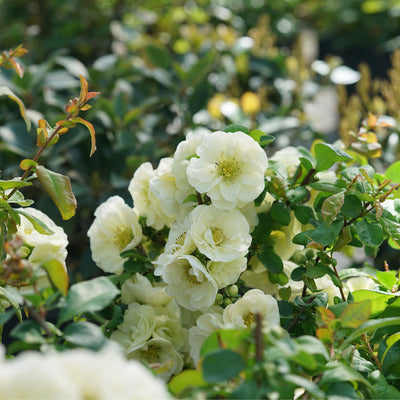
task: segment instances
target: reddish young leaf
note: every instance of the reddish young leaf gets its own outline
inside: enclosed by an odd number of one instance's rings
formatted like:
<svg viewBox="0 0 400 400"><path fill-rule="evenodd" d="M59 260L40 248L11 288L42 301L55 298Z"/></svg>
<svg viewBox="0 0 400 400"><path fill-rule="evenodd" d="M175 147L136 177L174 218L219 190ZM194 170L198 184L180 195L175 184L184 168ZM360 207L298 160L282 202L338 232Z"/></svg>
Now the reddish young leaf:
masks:
<svg viewBox="0 0 400 400"><path fill-rule="evenodd" d="M71 121L75 123L79 123L85 125L88 129L90 133L91 137L91 146L90 157L93 155L96 150L96 144L95 131L93 125L89 122L85 120L80 117L77 117L72 120Z"/></svg>

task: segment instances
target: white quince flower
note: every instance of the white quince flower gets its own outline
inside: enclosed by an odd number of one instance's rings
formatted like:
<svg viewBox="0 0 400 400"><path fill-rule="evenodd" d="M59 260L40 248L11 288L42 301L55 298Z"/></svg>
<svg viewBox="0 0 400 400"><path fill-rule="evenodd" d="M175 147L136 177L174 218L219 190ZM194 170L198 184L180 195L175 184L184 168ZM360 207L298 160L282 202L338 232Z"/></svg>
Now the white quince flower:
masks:
<svg viewBox="0 0 400 400"><path fill-rule="evenodd" d="M167 254L190 254L197 248L192 238L190 233L191 227L191 223L189 214L184 213L186 214L182 214L172 226L169 232L168 238L165 247L164 252Z"/></svg>
<svg viewBox="0 0 400 400"><path fill-rule="evenodd" d="M200 358L200 354L201 348L204 342L210 334L224 326L222 313L223 311L221 307L220 309L213 312L208 312L198 317L195 325L189 329L189 333L190 355L194 362L196 366Z"/></svg>
<svg viewBox="0 0 400 400"><path fill-rule="evenodd" d="M227 262L221 262L209 261L207 264L207 268L211 275L217 283L219 289L226 287L237 282L241 273L246 270L247 264L247 257L241 257L235 260Z"/></svg>
<svg viewBox="0 0 400 400"><path fill-rule="evenodd" d="M208 206L204 205L200 205L191 212L191 236L199 251L213 261L219 261L228 262L237 259L246 255L252 239L249 230L249 225L245 217L237 209L226 210L222 210L212 205Z"/></svg>
<svg viewBox="0 0 400 400"><path fill-rule="evenodd" d="M146 218L146 224L157 230L161 229L165 226L170 227L176 219L177 214L179 210L179 205L175 198L176 186L175 179L172 175L171 171L173 160L172 158L164 158L160 160L158 168L154 170L149 162L144 163L136 170L128 188L134 202L134 206L139 215Z"/></svg>
<svg viewBox="0 0 400 400"><path fill-rule="evenodd" d="M187 169L188 182L200 193L206 193L210 198L213 204L219 208L226 209L231 209L242 203L246 203L255 200L265 187L264 175L268 165L268 161L265 151L249 136L242 132L229 133L219 131L211 133L204 133L201 144L196 148L197 157L191 158Z"/></svg>
<svg viewBox="0 0 400 400"><path fill-rule="evenodd" d="M185 199L191 194L195 194L196 190L189 183L187 175L187 168L190 158L196 155L196 149L201 143L205 132L188 132L185 140L180 142L177 147L173 157L172 173L176 180L177 190L175 196L178 203L185 207L189 206L191 204L189 203L182 204Z"/></svg>
<svg viewBox="0 0 400 400"><path fill-rule="evenodd" d="M154 307L159 306L163 306L170 302L173 298L166 294L165 286L153 286L151 282L141 274L137 273L128 279L124 282L121 288L121 303L128 304L137 302L150 305Z"/></svg>
<svg viewBox="0 0 400 400"><path fill-rule="evenodd" d="M172 343L165 339L161 338L153 338L146 343L139 349L128 354L128 359L135 359L147 363L155 368L162 366L161 367L161 371L156 375L167 382L173 375L179 374L183 367L183 361L182 357L175 348Z"/></svg>
<svg viewBox="0 0 400 400"><path fill-rule="evenodd" d="M270 159L271 161L275 161L281 164L285 167L287 172L287 176L289 179L293 177L295 173L300 162L299 158L301 157L301 154L297 147L289 146L276 152Z"/></svg>
<svg viewBox="0 0 400 400"><path fill-rule="evenodd" d="M163 279L167 284L166 290L168 295L175 297L178 304L192 311L205 309L211 306L214 302L218 289L217 284L200 260L194 256L188 255L181 255L177 256L170 256L166 265L158 265L155 270L155 275L161 275Z"/></svg>
<svg viewBox="0 0 400 400"><path fill-rule="evenodd" d="M88 231L88 235L90 239L90 245L93 259L100 268L104 271L118 274L122 272L123 268L124 260L120 255L122 251L135 248L141 242L142 238L142 229L139 223L135 210L128 206L120 196L112 196L98 207L94 213L95 219Z"/></svg>
<svg viewBox="0 0 400 400"><path fill-rule="evenodd" d="M233 304L229 304L224 310L223 315L223 320L225 325L234 327L235 328L250 328L255 322L255 315L260 314L264 324L269 326L278 325L280 324L280 318L277 300L272 296L264 293L258 289L253 289L245 293L245 295Z"/></svg>
<svg viewBox="0 0 400 400"><path fill-rule="evenodd" d="M111 335L110 339L120 344L125 349L125 353L128 354L137 349L143 346L146 341L149 340L154 331L156 314L154 308L149 305L142 305L138 303L131 303L125 312L123 321Z"/></svg>
<svg viewBox="0 0 400 400"><path fill-rule="evenodd" d="M272 231L271 236L274 241L274 252L283 260L287 260L292 257L296 250L301 249L302 246L294 244L292 240L294 236L302 231L302 224L295 217L294 212L291 212L291 219L289 225L280 227L280 230Z"/></svg>

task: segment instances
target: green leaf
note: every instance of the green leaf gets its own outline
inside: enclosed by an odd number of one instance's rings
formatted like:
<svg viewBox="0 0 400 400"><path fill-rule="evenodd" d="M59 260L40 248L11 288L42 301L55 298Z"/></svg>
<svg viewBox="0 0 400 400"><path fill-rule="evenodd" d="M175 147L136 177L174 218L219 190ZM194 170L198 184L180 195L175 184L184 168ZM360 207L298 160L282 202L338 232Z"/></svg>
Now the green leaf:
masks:
<svg viewBox="0 0 400 400"><path fill-rule="evenodd" d="M381 359L381 363L383 364L385 357L388 352L392 346L400 340L400 332L399 332L389 336L386 341L387 348L386 349Z"/></svg>
<svg viewBox="0 0 400 400"><path fill-rule="evenodd" d="M17 295L14 292L16 289L8 287L4 287L0 286L0 299L8 302L14 310L20 322L22 321L22 315L19 303L20 300L21 304L23 300L21 297L19 300L18 296L20 296L19 291Z"/></svg>
<svg viewBox="0 0 400 400"><path fill-rule="evenodd" d="M207 382L203 378L201 371L197 370L189 369L183 371L179 374L173 377L169 383L168 382L168 387L170 391L171 391L173 395L177 395L182 392L189 388L206 386Z"/></svg>
<svg viewBox="0 0 400 400"><path fill-rule="evenodd" d="M339 383L345 381L356 381L361 382L368 387L372 386L361 374L354 369L346 365L336 361L327 364L327 367L319 383L321 386L330 383Z"/></svg>
<svg viewBox="0 0 400 400"><path fill-rule="evenodd" d="M289 374L285 374L284 377L285 381L295 384L298 387L304 388L306 391L306 393L310 393L313 397L311 397L317 399L321 399L325 398L325 396L324 392L320 389L318 387L315 383L308 379L299 375Z"/></svg>
<svg viewBox="0 0 400 400"><path fill-rule="evenodd" d="M392 291L393 289L397 284L397 279L395 275L397 273L394 271L379 271L376 273L376 277L381 285L384 286L387 290Z"/></svg>
<svg viewBox="0 0 400 400"><path fill-rule="evenodd" d="M75 197L72 191L71 184L69 177L53 172L40 165L36 167L36 171L38 178L44 189L53 201L59 210L63 219L67 220L74 216L77 205Z"/></svg>
<svg viewBox="0 0 400 400"><path fill-rule="evenodd" d="M227 349L220 349L206 355L202 363L203 377L205 381L210 382L218 382L234 378L243 370L245 369L246 365L242 357L237 353L231 350Z"/></svg>
<svg viewBox="0 0 400 400"><path fill-rule="evenodd" d="M20 205L22 207L27 207L31 206L34 202L33 200L29 199L25 199L22 193L18 190L16 190L8 200L7 200L10 205L11 203Z"/></svg>
<svg viewBox="0 0 400 400"><path fill-rule="evenodd" d="M257 253L257 257L267 270L275 274L278 274L283 271L283 263L281 258L274 252L273 248L267 245L263 245L259 253Z"/></svg>
<svg viewBox="0 0 400 400"><path fill-rule="evenodd" d="M316 171L324 171L330 168L334 164L341 161L347 161L353 158L340 149L333 145L326 143L317 143L314 147L315 156L317 161L316 166Z"/></svg>
<svg viewBox="0 0 400 400"><path fill-rule="evenodd" d="M269 135L259 130L251 130L249 134L251 137L263 147L275 141L275 137L271 135Z"/></svg>
<svg viewBox="0 0 400 400"><path fill-rule="evenodd" d="M74 123L78 123L82 124L87 127L87 128L89 131L91 139L91 150L89 156L90 157L93 155L96 150L96 142L95 131L93 125L89 122L80 117L77 117L69 121Z"/></svg>
<svg viewBox="0 0 400 400"><path fill-rule="evenodd" d="M153 64L158 67L163 69L167 69L170 63L170 56L167 50L161 47L152 45L148 45L150 46L146 46L145 50L147 55L152 63Z"/></svg>
<svg viewBox="0 0 400 400"><path fill-rule="evenodd" d="M334 221L329 227L324 223L320 224L316 229L302 232L294 236L292 240L295 244L305 245L311 240L324 246L328 246L332 244L336 240L340 233L343 226L343 221Z"/></svg>
<svg viewBox="0 0 400 400"><path fill-rule="evenodd" d="M355 302L358 302L366 300L371 300L371 317L375 317L383 312L390 303L395 296L388 293L378 291L374 290L361 289L356 291L352 292Z"/></svg>
<svg viewBox="0 0 400 400"><path fill-rule="evenodd" d="M198 201L196 194L192 194L188 195L183 201L182 204L191 203L191 202L193 203L197 203Z"/></svg>
<svg viewBox="0 0 400 400"><path fill-rule="evenodd" d="M353 328L353 329L358 327L363 323L367 321L371 313L371 300L366 300L364 301L351 303L346 306L341 314L339 318L343 327L349 328Z"/></svg>
<svg viewBox="0 0 400 400"><path fill-rule="evenodd" d="M29 131L31 127L31 123L29 119L26 114L26 110L24 105L21 99L16 95L12 92L12 90L7 87L0 87L0 96L8 96L9 98L17 103L19 107L21 115L23 118L25 122L27 130Z"/></svg>
<svg viewBox="0 0 400 400"><path fill-rule="evenodd" d="M306 185L318 191L321 191L329 193L338 193L343 191L343 188L340 187L334 184L328 182L316 181Z"/></svg>
<svg viewBox="0 0 400 400"><path fill-rule="evenodd" d="M115 285L111 281L105 277L99 277L86 281L80 282L76 284L72 285L66 298L65 304L60 311L59 322L60 324L77 316L85 312L93 312L101 310L109 304L119 292Z"/></svg>
<svg viewBox="0 0 400 400"><path fill-rule="evenodd" d="M317 263L319 264L313 265L311 266L306 268L306 275L310 278L317 279L322 277L327 274L330 270L329 266L321 263Z"/></svg>
<svg viewBox="0 0 400 400"><path fill-rule="evenodd" d="M224 132L230 133L241 132L248 134L249 134L249 132L248 128L241 125L235 124L230 124L232 125L228 125L225 129Z"/></svg>
<svg viewBox="0 0 400 400"><path fill-rule="evenodd" d="M344 192L340 192L331 196L330 196L323 201L321 208L321 214L327 227L333 222L337 215L340 211L344 202Z"/></svg>
<svg viewBox="0 0 400 400"><path fill-rule="evenodd" d="M0 188L3 192L4 191L15 188L19 188L29 186L33 185L31 184L33 183L19 180L0 180Z"/></svg>
<svg viewBox="0 0 400 400"><path fill-rule="evenodd" d="M344 202L341 211L346 217L351 218L358 217L361 213L363 208L362 203L356 196L352 195L346 195L344 199Z"/></svg>
<svg viewBox="0 0 400 400"><path fill-rule="evenodd" d="M321 355L326 361L330 360L330 357L328 352L325 346L320 340L313 336L305 335L297 338L296 341L302 350L315 355Z"/></svg>
<svg viewBox="0 0 400 400"><path fill-rule="evenodd" d="M355 225L357 233L361 241L365 244L369 246L376 247L380 245L384 240L383 229L379 223L369 223L365 218L356 222Z"/></svg>
<svg viewBox="0 0 400 400"><path fill-rule="evenodd" d="M214 61L214 54L212 50L210 50L200 58L198 62L191 67L186 76L186 84L189 86L193 86L200 82L210 70Z"/></svg>
<svg viewBox="0 0 400 400"><path fill-rule="evenodd" d="M303 186L298 186L298 187L288 190L286 194L287 198L291 204L300 204L305 202L308 198L310 194L309 193L307 189Z"/></svg>
<svg viewBox="0 0 400 400"><path fill-rule="evenodd" d="M385 173L385 178L390 180L395 183L400 183L400 161L396 161L388 167Z"/></svg>
<svg viewBox="0 0 400 400"><path fill-rule="evenodd" d="M296 206L295 210L294 208L295 217L304 225L310 223L310 220L315 219L314 210L310 207L302 205L299 206Z"/></svg>
<svg viewBox="0 0 400 400"><path fill-rule="evenodd" d="M282 202L274 202L272 206L271 207L270 212L271 216L274 220L282 225L286 226L290 224L291 220L290 208L285 204Z"/></svg>
<svg viewBox="0 0 400 400"><path fill-rule="evenodd" d="M201 348L200 356L204 356L220 348L221 344L224 348L235 349L242 345L249 337L252 333L248 330L244 329L222 329L214 332L206 339Z"/></svg>
<svg viewBox="0 0 400 400"><path fill-rule="evenodd" d="M54 234L54 232L45 224L39 219L36 217L22 210L18 209L14 210L19 214L24 216L33 226L35 230L41 234L48 235Z"/></svg>
<svg viewBox="0 0 400 400"><path fill-rule="evenodd" d="M65 328L64 333L64 339L73 344L79 346L87 348L94 350L98 350L103 347L107 340L104 335L100 327L92 323L85 321L81 321L74 323L70 324Z"/></svg>
<svg viewBox="0 0 400 400"><path fill-rule="evenodd" d="M24 341L25 343L29 343L42 344L46 343L46 340L41 331L39 324L31 320L25 320L19 324L11 331L10 335L14 338Z"/></svg>
<svg viewBox="0 0 400 400"><path fill-rule="evenodd" d="M49 279L52 284L65 296L67 295L69 283L69 279L67 271L65 267L59 260L53 259L46 262L40 265L46 272Z"/></svg>

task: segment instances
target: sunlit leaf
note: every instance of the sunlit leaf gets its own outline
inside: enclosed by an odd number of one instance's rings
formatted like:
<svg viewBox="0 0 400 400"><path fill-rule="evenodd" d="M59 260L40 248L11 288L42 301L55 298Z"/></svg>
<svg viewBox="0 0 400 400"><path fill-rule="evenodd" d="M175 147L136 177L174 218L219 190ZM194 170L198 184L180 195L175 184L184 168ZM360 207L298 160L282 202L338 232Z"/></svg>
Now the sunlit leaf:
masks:
<svg viewBox="0 0 400 400"><path fill-rule="evenodd" d="M91 150L89 156L91 157L94 153L96 150L96 142L95 131L93 125L89 122L80 117L77 117L73 119L72 118L71 122L78 123L85 125L88 129L90 133L91 139Z"/></svg>
<svg viewBox="0 0 400 400"><path fill-rule="evenodd" d="M348 154L333 145L326 143L318 143L314 145L315 156L317 161L316 166L317 171L323 171L328 169L337 162L350 160L352 158Z"/></svg>
<svg viewBox="0 0 400 400"><path fill-rule="evenodd" d="M341 314L339 318L343 327L350 328L356 328L363 323L367 321L371 313L371 300L366 300L364 301L351 303L346 306Z"/></svg>
<svg viewBox="0 0 400 400"><path fill-rule="evenodd" d="M44 189L53 201L59 210L63 219L67 220L74 216L77 205L75 197L72 191L71 184L69 177L51 171L40 165L35 168L36 170L37 176Z"/></svg>
<svg viewBox="0 0 400 400"><path fill-rule="evenodd" d="M191 387L199 387L207 385L207 382L203 378L201 371L191 369L187 369L172 378L168 385L169 390L175 395L176 395Z"/></svg>
<svg viewBox="0 0 400 400"><path fill-rule="evenodd" d="M65 267L59 260L53 259L41 264L41 267L45 270L50 281L58 290L60 290L63 295L66 296L68 291L69 279L67 271Z"/></svg>

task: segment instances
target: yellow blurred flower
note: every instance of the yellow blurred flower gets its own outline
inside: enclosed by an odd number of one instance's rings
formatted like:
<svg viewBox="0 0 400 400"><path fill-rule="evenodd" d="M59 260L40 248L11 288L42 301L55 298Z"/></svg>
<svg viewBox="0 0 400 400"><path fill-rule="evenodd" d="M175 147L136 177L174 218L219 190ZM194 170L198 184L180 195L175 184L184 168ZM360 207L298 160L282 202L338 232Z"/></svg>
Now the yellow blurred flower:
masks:
<svg viewBox="0 0 400 400"><path fill-rule="evenodd" d="M244 113L249 114L255 114L259 112L261 107L260 99L259 99L258 95L253 92L247 91L241 96L240 103L242 109Z"/></svg>
<svg viewBox="0 0 400 400"><path fill-rule="evenodd" d="M209 101L207 105L207 109L210 115L214 118L221 119L223 116L221 112L221 107L222 103L226 100L224 95L220 93L216 93Z"/></svg>

